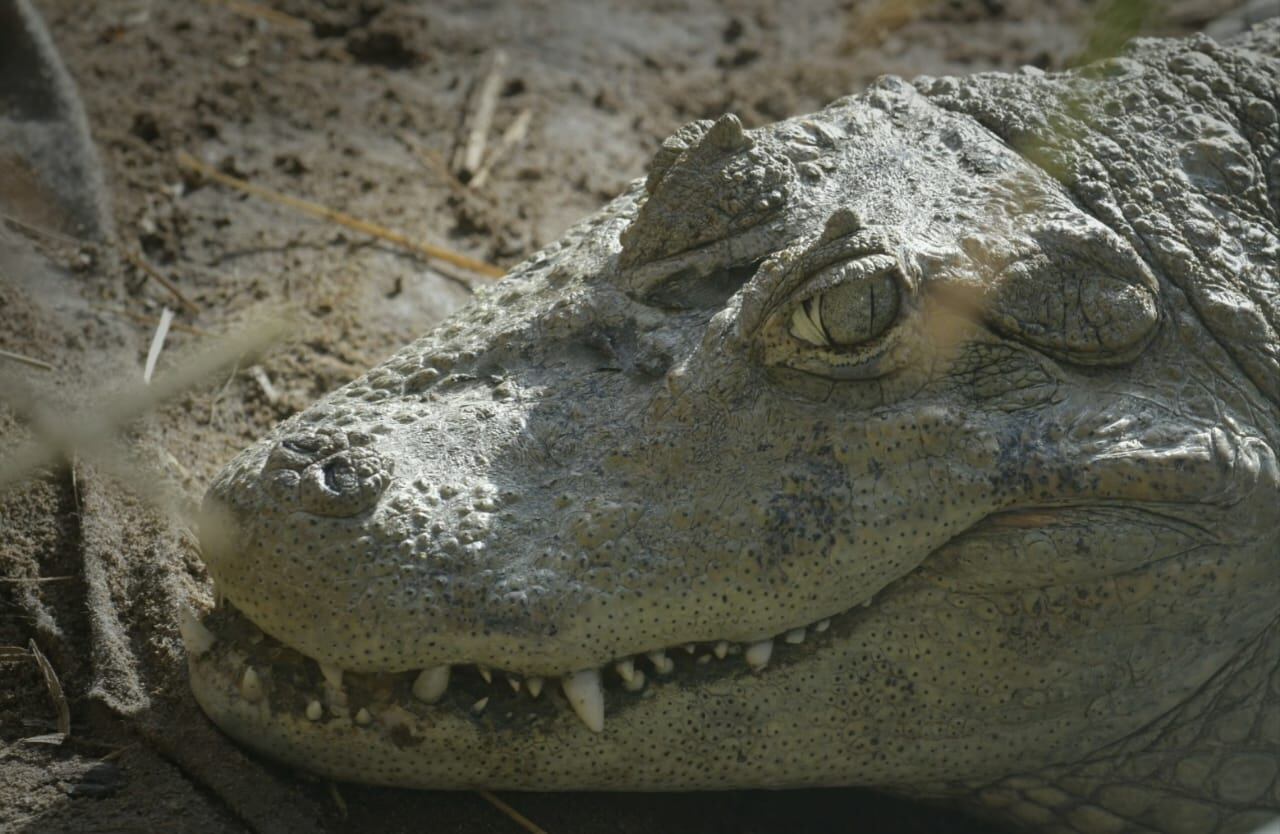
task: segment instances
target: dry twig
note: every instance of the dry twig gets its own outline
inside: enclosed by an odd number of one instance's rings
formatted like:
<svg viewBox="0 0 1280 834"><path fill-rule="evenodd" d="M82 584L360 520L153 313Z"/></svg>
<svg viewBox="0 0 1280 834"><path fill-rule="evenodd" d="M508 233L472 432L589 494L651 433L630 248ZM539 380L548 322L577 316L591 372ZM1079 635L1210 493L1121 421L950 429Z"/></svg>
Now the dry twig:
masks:
<svg viewBox="0 0 1280 834"><path fill-rule="evenodd" d="M468 101L463 123L463 138L454 156L452 169L461 178L465 179L477 174L484 157L485 146L492 123L507 61L505 52L496 49L492 55L489 66L484 77L474 88Z"/></svg>
<svg viewBox="0 0 1280 834"><path fill-rule="evenodd" d="M331 797L336 805L341 819L346 820L349 814L347 804L335 783L327 780L326 784Z"/></svg>
<svg viewBox="0 0 1280 834"><path fill-rule="evenodd" d="M179 164L216 182L294 209L306 214L376 237L426 257L442 261L490 278L500 278L505 274L502 269L442 247L415 241L403 234L377 225L314 202L287 195L221 172L181 150L178 155Z"/></svg>
<svg viewBox="0 0 1280 834"><path fill-rule="evenodd" d="M152 339L144 367L143 378L145 383L150 384L159 355L162 349L174 316L173 312L169 307L164 307Z"/></svg>
<svg viewBox="0 0 1280 834"><path fill-rule="evenodd" d="M0 358L18 362L30 367L45 371L53 371L55 367L48 362L5 350L0 350Z"/></svg>
<svg viewBox="0 0 1280 834"><path fill-rule="evenodd" d="M520 112L504 132L498 144L486 158L480 168L468 182L468 187L481 188L487 180L496 162L523 140L527 134L532 114L530 110L526 108Z"/></svg>
<svg viewBox="0 0 1280 834"><path fill-rule="evenodd" d="M476 793L531 834L548 834L545 830L521 814L508 804L489 791L485 790L477 790Z"/></svg>
<svg viewBox="0 0 1280 834"><path fill-rule="evenodd" d="M209 4L221 6L238 15L245 17L262 20L289 30L308 34L311 30L311 26L307 21L247 0L206 0Z"/></svg>
<svg viewBox="0 0 1280 834"><path fill-rule="evenodd" d="M273 405L277 403L279 399L279 394L264 369L259 365L254 365L249 368L248 372L252 379L257 383L268 403Z"/></svg>
<svg viewBox="0 0 1280 834"><path fill-rule="evenodd" d="M132 250L124 250L125 257L136 267L163 287L192 315L198 315L200 311L199 307L192 301L171 281L166 277L159 270L144 259L140 252Z"/></svg>
<svg viewBox="0 0 1280 834"><path fill-rule="evenodd" d="M72 580L78 578L73 575L60 575L62 576L40 577L0 577L0 583L23 584L37 584L51 582ZM0 647L0 656L3 656L2 651L5 647Z"/></svg>
<svg viewBox="0 0 1280 834"><path fill-rule="evenodd" d="M102 305L94 305L94 308L100 311L127 318L139 324L150 327L154 327L158 325L160 318L126 310ZM200 328L173 321L170 325L170 330L207 338L211 336L209 332Z"/></svg>
<svg viewBox="0 0 1280 834"><path fill-rule="evenodd" d="M57 731L64 739L70 735L70 710L58 678L52 666L32 638L29 642L30 651L41 671L48 693L57 713Z"/></svg>

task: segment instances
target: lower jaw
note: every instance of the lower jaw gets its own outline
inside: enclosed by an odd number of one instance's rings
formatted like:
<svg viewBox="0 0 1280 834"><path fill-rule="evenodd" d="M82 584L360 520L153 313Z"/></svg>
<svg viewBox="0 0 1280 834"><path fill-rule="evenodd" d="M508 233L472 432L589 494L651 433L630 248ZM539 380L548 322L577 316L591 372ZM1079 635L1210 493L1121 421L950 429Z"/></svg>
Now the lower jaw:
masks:
<svg viewBox="0 0 1280 834"><path fill-rule="evenodd" d="M741 657L716 658L713 652L671 652L670 661L677 667L667 676L650 669L646 686L632 693L616 678L603 687L608 722L603 732L592 732L577 716L557 684L550 681L535 699L525 683L517 692L499 672L487 683L473 667L458 673L440 702L428 705L412 696L413 673L343 674L340 683L327 679L316 662L264 635L228 605L208 616L193 639L189 620L186 629L190 675L196 699L216 724L239 742L270 757L330 778L405 787L447 789L487 788L529 790L689 790L750 787L797 787L851 783L850 761L813 761L810 752L823 736L821 726L848 716L815 715L813 727L800 727L786 711L788 697L776 676L816 653L830 650L831 632L814 635L803 645L781 644L771 666L760 673L751 672Z"/></svg>
<svg viewBox="0 0 1280 834"><path fill-rule="evenodd" d="M313 721L302 712L279 708L268 698L244 699L231 673L235 658L230 654L220 659L192 658L189 663L192 687L199 705L223 731L247 748L310 773L337 780L419 789L678 791L751 788L789 788L845 785L865 782L857 764L836 756L816 762L808 751L817 750L835 716L821 716L793 738L784 738L796 729L749 714L741 699L719 712L726 696L680 685L655 686L643 706L653 717L644 716L641 709L618 709L605 733L591 733L572 713L557 693L542 695L547 707L517 713L492 702L481 712L426 707L422 712L397 703L364 707L369 716L362 722L350 708L326 707L323 717Z"/></svg>

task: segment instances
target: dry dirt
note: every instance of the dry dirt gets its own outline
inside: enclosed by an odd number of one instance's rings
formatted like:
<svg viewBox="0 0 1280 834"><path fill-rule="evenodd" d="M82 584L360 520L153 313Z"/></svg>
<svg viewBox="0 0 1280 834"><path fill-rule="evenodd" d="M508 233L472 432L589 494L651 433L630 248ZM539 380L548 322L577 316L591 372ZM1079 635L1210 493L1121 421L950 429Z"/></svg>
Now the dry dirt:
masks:
<svg viewBox="0 0 1280 834"><path fill-rule="evenodd" d="M0 348L50 363L50 372L0 362L0 476L36 438L102 424L111 394L139 383L155 319L167 304L178 312L156 375L261 314L292 314L288 336L257 357L205 378L103 443L80 440L0 496L0 648L0 686L0 832L246 831L515 832L519 828L476 795L399 791L319 782L243 754L207 724L189 696L174 617L186 599L207 605L210 593L189 520L206 483L225 461L274 422L349 379L465 302L475 276L204 180L177 165L183 150L227 173L308 198L498 265L510 266L624 189L665 135L686 121L736 111L749 126L817 108L880 75L962 73L1030 64L1052 69L1109 49L1129 26L1167 35L1195 31L1233 2L1111 3L1024 0L724 2L714 0L442 2L272 0L273 21L246 15L247 3L49 0L38 4L82 96L111 195L116 239L101 246L41 232L49 224L0 185L1 234L62 277L37 285L12 260L0 276ZM992 830L953 813L850 790L706 795L507 795L507 799L549 832L975 832ZM483 187L467 187L447 173L471 87L497 47L508 55L488 147L527 109L529 133L496 163ZM28 646L34 639L60 680L70 711L70 736L59 745L38 738L55 730L55 707ZM124 256L135 249L176 283L195 305L186 309Z"/></svg>

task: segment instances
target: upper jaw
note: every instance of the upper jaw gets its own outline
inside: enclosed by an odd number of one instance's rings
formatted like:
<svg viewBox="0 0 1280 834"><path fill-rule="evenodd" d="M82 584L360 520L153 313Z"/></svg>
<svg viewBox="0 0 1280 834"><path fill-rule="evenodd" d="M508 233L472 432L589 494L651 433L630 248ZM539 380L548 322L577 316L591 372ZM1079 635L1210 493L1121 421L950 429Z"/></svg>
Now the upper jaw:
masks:
<svg viewBox="0 0 1280 834"><path fill-rule="evenodd" d="M652 695L652 685L698 687L716 680L763 672L769 665L799 663L830 642L832 619L825 618L749 644L721 640L680 643L553 675L532 675L511 669L473 663L443 665L423 668L353 671L317 660L267 635L232 605L220 605L200 620L188 614L182 629L191 664L205 682L216 680L223 695L253 704L267 698L296 713L307 713L313 722L326 714L365 723L374 715L383 716L396 709L422 711L424 704L478 715L490 706L527 711L541 708L543 691L560 692L565 706L590 730L599 733L605 728L606 709L625 709ZM367 717L356 718L361 709L367 710Z"/></svg>

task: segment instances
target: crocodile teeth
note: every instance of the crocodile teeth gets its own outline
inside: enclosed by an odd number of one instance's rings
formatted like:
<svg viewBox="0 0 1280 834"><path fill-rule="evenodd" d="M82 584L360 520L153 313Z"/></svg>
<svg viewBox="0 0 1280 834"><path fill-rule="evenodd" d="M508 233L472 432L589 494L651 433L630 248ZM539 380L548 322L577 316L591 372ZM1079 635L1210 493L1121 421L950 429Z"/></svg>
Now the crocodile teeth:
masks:
<svg viewBox="0 0 1280 834"><path fill-rule="evenodd" d="M767 639L749 645L745 653L745 658L748 665L755 671L760 671L768 664L773 650L773 643L772 639Z"/></svg>
<svg viewBox="0 0 1280 834"><path fill-rule="evenodd" d="M673 661L665 655L665 651L656 651L648 653L647 657L653 665L657 673L661 675L669 674L674 671L675 665Z"/></svg>
<svg viewBox="0 0 1280 834"><path fill-rule="evenodd" d="M713 649L713 653L717 659L724 659L727 655L729 651L729 643L724 640L717 642Z"/></svg>
<svg viewBox="0 0 1280 834"><path fill-rule="evenodd" d="M630 682L633 678L635 673L634 662L631 658L617 661L615 667L618 674L624 682Z"/></svg>
<svg viewBox="0 0 1280 834"><path fill-rule="evenodd" d="M823 619L814 624L813 628L815 632L820 633L825 632L830 626L830 619Z"/></svg>
<svg viewBox="0 0 1280 834"><path fill-rule="evenodd" d="M263 686L261 680L254 667L248 666L244 672L239 687L240 693L244 699L252 703L260 700L263 695Z"/></svg>
<svg viewBox="0 0 1280 834"><path fill-rule="evenodd" d="M471 708L472 713L477 714L477 715L483 712L489 701L489 697L487 696L474 702Z"/></svg>
<svg viewBox="0 0 1280 834"><path fill-rule="evenodd" d="M604 698L599 671L595 669L585 669L562 678L562 689L575 713L592 732L601 733L604 728Z"/></svg>
<svg viewBox="0 0 1280 834"><path fill-rule="evenodd" d="M216 644L216 637L208 628L203 625L190 607L184 605L180 614L179 627L180 633L188 652L196 657L206 654Z"/></svg>
<svg viewBox="0 0 1280 834"><path fill-rule="evenodd" d="M683 648L686 652L691 655L695 653L697 648L695 643L684 644Z"/></svg>
<svg viewBox="0 0 1280 834"><path fill-rule="evenodd" d="M343 670L333 666L321 663L319 667L324 678L329 685L336 689L342 689Z"/></svg>
<svg viewBox="0 0 1280 834"><path fill-rule="evenodd" d="M507 680L513 691L517 693L521 690L521 683L520 679L514 676L508 676Z"/></svg>
<svg viewBox="0 0 1280 834"><path fill-rule="evenodd" d="M527 687L530 694L535 699L539 697L542 691L544 684L544 680L540 677L532 677L527 680Z"/></svg>
<svg viewBox="0 0 1280 834"><path fill-rule="evenodd" d="M372 717L367 708L361 707L356 714L355 718L355 722L361 726L365 726L371 723Z"/></svg>
<svg viewBox="0 0 1280 834"><path fill-rule="evenodd" d="M417 699L427 703L435 703L443 696L448 686L450 675L450 666L443 665L422 670L412 685L412 693Z"/></svg>
<svg viewBox="0 0 1280 834"><path fill-rule="evenodd" d="M313 699L308 704L305 710L305 714L308 719L312 721L317 721L323 716L323 707L319 701Z"/></svg>
<svg viewBox="0 0 1280 834"><path fill-rule="evenodd" d="M645 684L645 676L643 670L636 670L634 676L629 680L624 681L624 688L629 692L637 692L643 688Z"/></svg>
<svg viewBox="0 0 1280 834"><path fill-rule="evenodd" d="M791 630L786 633L784 639L787 644L800 644L804 642L805 636L805 628L797 628Z"/></svg>
<svg viewBox="0 0 1280 834"><path fill-rule="evenodd" d="M476 665L479 673L486 683L492 684L492 673L488 666L481 665Z"/></svg>

